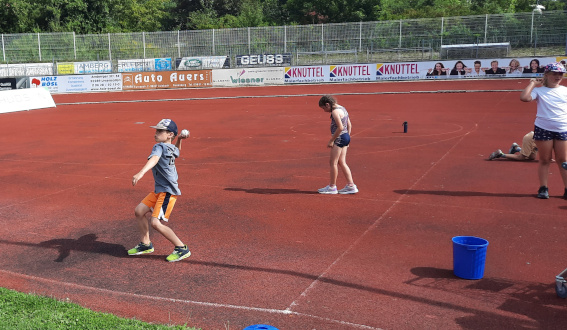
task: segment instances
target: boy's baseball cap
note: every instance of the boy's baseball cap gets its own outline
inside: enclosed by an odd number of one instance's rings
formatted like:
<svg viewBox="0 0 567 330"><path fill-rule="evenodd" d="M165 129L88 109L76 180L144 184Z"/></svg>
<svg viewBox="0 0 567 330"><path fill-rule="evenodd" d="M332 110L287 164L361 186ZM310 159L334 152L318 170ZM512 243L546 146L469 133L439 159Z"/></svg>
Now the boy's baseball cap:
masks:
<svg viewBox="0 0 567 330"><path fill-rule="evenodd" d="M173 121L170 119L162 119L159 123L154 126L150 126L151 128L158 129L163 129L174 133L175 137L178 133L178 131L177 126L174 121Z"/></svg>
<svg viewBox="0 0 567 330"><path fill-rule="evenodd" d="M545 66L545 72L555 72L566 73L567 71L564 66L560 63L554 62L555 63L551 63Z"/></svg>

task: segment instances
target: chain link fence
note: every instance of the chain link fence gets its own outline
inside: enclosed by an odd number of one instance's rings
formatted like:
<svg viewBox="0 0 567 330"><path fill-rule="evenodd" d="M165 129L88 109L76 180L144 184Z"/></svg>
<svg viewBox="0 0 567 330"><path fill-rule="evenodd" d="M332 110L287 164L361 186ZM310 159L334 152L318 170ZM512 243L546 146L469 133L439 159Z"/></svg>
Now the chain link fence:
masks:
<svg viewBox="0 0 567 330"><path fill-rule="evenodd" d="M444 45L483 45L509 43L508 56L513 57L559 55L567 53L567 11L546 11L542 12L403 20L294 26L280 26L184 31L126 33L78 35L74 33L1 34L2 63L23 63L141 59L150 58L172 58L198 56L232 56L250 54L272 54L291 53L295 65L378 62L412 61L444 59L441 50ZM477 52L475 58L490 58L491 52ZM455 58L466 58L461 54L452 52Z"/></svg>

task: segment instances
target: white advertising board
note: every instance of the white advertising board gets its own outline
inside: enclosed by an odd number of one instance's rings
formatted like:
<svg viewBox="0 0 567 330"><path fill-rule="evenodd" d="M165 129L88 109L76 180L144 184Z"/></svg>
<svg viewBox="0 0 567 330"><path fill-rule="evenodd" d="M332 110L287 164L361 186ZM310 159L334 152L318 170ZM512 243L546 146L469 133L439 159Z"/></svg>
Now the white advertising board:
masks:
<svg viewBox="0 0 567 330"><path fill-rule="evenodd" d="M329 82L339 82L362 81L371 81L375 80L376 72L372 64L354 64L350 65L333 65L329 66Z"/></svg>
<svg viewBox="0 0 567 330"><path fill-rule="evenodd" d="M176 59L176 64L177 70L192 70L213 69L217 69L226 68L230 67L230 58L227 56L198 56L194 57L185 57Z"/></svg>
<svg viewBox="0 0 567 330"><path fill-rule="evenodd" d="M74 70L75 74L82 74L103 73L112 73L112 65L111 61L90 61L88 62L74 62Z"/></svg>
<svg viewBox="0 0 567 330"><path fill-rule="evenodd" d="M321 66L308 66L286 67L284 69L284 75L285 83L320 83L329 81L329 66L319 65Z"/></svg>
<svg viewBox="0 0 567 330"><path fill-rule="evenodd" d="M115 91L122 90L122 79L121 74L101 74L97 75L78 75L56 76L52 76L30 77L30 84L31 88L42 87L47 88L52 94L63 93L86 92Z"/></svg>
<svg viewBox="0 0 567 330"><path fill-rule="evenodd" d="M376 80L404 80L427 79L491 78L514 77L529 77L541 75L542 72L536 74L524 73L525 69L529 68L532 61L537 59L541 71L546 64L557 61L556 57L540 57L538 58L518 58L514 59L508 58L457 60L428 61L424 62L379 63L376 64ZM451 75L451 70L455 68L458 62L464 65L465 75ZM434 70L437 64L442 64L444 74L440 75L435 75ZM491 74L491 69L492 65L500 69L504 73L498 74ZM515 72L511 69L516 60L520 65ZM481 62L477 72L475 68L475 62Z"/></svg>
<svg viewBox="0 0 567 330"><path fill-rule="evenodd" d="M171 58L154 58L150 59L144 59L122 60L117 61L118 72L137 72L160 71L168 71L172 70Z"/></svg>
<svg viewBox="0 0 567 330"><path fill-rule="evenodd" d="M56 106L50 92L45 88L37 88L35 89L17 89L0 91L0 113L12 112L54 107Z"/></svg>
<svg viewBox="0 0 567 330"><path fill-rule="evenodd" d="M212 70L213 87L227 87L250 86L280 85L284 84L284 67L272 67L268 68L256 68L232 69Z"/></svg>
<svg viewBox="0 0 567 330"><path fill-rule="evenodd" d="M52 75L54 72L54 67L53 63L29 63L27 64L0 64L0 77L22 77L36 75Z"/></svg>

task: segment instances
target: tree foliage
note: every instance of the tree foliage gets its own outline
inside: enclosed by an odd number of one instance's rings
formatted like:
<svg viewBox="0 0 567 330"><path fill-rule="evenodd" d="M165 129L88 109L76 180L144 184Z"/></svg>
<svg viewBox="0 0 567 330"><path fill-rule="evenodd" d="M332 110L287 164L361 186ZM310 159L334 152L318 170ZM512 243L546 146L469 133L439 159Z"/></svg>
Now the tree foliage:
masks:
<svg viewBox="0 0 567 330"><path fill-rule="evenodd" d="M59 32L75 32L81 34L116 32L128 32L247 27L273 25L311 24L368 21L449 16L458 16L501 13L530 12L536 2L546 6L547 10L567 10L566 0L474 0L32 0L0 0L0 33Z"/></svg>

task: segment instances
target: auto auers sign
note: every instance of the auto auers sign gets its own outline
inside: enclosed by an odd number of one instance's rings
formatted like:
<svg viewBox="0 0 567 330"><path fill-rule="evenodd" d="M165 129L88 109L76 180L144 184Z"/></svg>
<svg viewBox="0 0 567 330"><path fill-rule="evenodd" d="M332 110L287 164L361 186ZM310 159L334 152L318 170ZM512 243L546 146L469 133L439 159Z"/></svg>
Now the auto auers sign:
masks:
<svg viewBox="0 0 567 330"><path fill-rule="evenodd" d="M122 73L123 86L123 90L140 89L155 89L203 87L212 87L212 75L211 70L199 70L197 71L175 71L153 72L127 73Z"/></svg>

